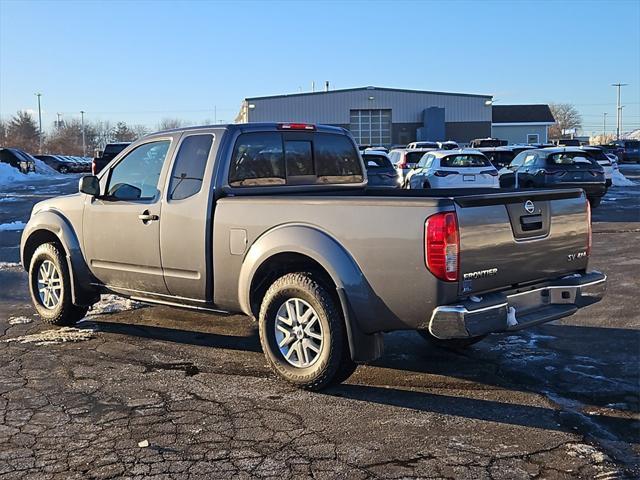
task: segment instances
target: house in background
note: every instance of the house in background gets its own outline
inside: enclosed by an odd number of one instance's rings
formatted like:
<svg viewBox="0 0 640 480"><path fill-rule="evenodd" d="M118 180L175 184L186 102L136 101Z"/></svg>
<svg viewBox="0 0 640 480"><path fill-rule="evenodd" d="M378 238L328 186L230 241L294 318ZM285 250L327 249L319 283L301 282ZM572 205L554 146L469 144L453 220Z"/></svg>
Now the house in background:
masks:
<svg viewBox="0 0 640 480"><path fill-rule="evenodd" d="M542 104L535 104L533 105L493 105L492 110L492 137L507 140L509 144L523 144L544 143L548 142L548 128L556 122L548 105Z"/></svg>

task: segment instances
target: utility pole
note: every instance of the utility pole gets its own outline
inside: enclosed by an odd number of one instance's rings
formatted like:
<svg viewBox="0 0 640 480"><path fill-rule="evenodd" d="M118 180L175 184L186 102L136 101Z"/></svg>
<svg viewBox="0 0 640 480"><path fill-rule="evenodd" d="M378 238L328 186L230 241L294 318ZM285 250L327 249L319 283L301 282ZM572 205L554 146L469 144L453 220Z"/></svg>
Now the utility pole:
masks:
<svg viewBox="0 0 640 480"><path fill-rule="evenodd" d="M58 113L56 113L57 117L57 121L56 125L58 129L59 128L61 127L61 115L62 115L59 111Z"/></svg>
<svg viewBox="0 0 640 480"><path fill-rule="evenodd" d="M217 124L217 105L214 105L214 124Z"/></svg>
<svg viewBox="0 0 640 480"><path fill-rule="evenodd" d="M86 157L86 147L85 134L84 117L85 111L80 111L81 115L81 121L82 135L83 153L83 157Z"/></svg>
<svg viewBox="0 0 640 480"><path fill-rule="evenodd" d="M38 105L39 127L39 153L42 154L42 125L41 104L41 98L42 94L40 93L35 93L38 99Z"/></svg>
<svg viewBox="0 0 640 480"><path fill-rule="evenodd" d="M621 87L629 85L628 84L618 83L616 84L612 84L612 86L617 87L617 120L616 135L616 139L619 140L620 138L620 133L622 121L621 93Z"/></svg>
<svg viewBox="0 0 640 480"><path fill-rule="evenodd" d="M603 137L602 142L605 143L606 143L606 118L607 114L605 111L603 114Z"/></svg>

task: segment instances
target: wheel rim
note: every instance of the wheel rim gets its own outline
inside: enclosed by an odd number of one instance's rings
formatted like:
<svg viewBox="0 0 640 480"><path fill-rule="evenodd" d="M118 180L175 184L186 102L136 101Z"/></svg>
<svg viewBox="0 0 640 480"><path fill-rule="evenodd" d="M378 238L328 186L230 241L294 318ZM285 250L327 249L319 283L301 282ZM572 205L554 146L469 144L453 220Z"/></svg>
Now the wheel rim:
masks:
<svg viewBox="0 0 640 480"><path fill-rule="evenodd" d="M63 289L62 288L62 282L60 272L53 262L49 260L45 260L40 266L37 277L38 292L41 303L48 309L54 309L61 303Z"/></svg>
<svg viewBox="0 0 640 480"><path fill-rule="evenodd" d="M305 368L314 364L319 358L323 348L322 325L317 313L309 303L299 298L291 298L284 302L278 310L275 323L275 337L279 350L288 363L298 368Z"/></svg>

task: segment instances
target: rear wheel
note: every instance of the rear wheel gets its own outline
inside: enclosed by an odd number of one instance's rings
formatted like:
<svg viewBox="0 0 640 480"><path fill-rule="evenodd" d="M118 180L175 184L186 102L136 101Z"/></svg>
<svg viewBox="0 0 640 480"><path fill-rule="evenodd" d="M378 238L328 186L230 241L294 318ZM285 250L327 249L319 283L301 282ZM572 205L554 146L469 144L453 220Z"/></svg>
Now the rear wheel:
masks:
<svg viewBox="0 0 640 480"><path fill-rule="evenodd" d="M423 185L423 188L426 189L430 189L431 187L429 182L427 181L425 181Z"/></svg>
<svg viewBox="0 0 640 480"><path fill-rule="evenodd" d="M282 378L298 387L310 390L319 390L334 381L346 379L356 368L350 357L344 322L341 312L334 298L321 282L309 273L292 273L283 276L274 282L266 293L260 309L259 320L260 341L267 360L273 371Z"/></svg>
<svg viewBox="0 0 640 480"><path fill-rule="evenodd" d="M426 330L418 330L419 334L425 339L431 343L437 346L442 348L446 348L456 350L464 349L469 347L474 344L484 339L487 335L476 336L474 337L451 339L440 339L434 336Z"/></svg>
<svg viewBox="0 0 640 480"><path fill-rule="evenodd" d="M32 257L29 270L29 285L33 304L39 316L47 323L58 325L72 325L85 316L89 308L77 306L72 303L70 273L64 256L59 246L52 243L47 243L39 246L35 251Z"/></svg>

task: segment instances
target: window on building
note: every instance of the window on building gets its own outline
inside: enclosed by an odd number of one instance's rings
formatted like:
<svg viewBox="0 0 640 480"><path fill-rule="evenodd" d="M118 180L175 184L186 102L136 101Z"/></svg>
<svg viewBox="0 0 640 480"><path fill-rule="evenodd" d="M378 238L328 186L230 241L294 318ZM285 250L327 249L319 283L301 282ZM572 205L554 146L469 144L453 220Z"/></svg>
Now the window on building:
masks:
<svg viewBox="0 0 640 480"><path fill-rule="evenodd" d="M532 144L539 143L539 134L528 134L527 137L527 144Z"/></svg>
<svg viewBox="0 0 640 480"><path fill-rule="evenodd" d="M350 130L359 145L391 145L391 109L382 110L378 109L376 110L351 110L350 117Z"/></svg>

